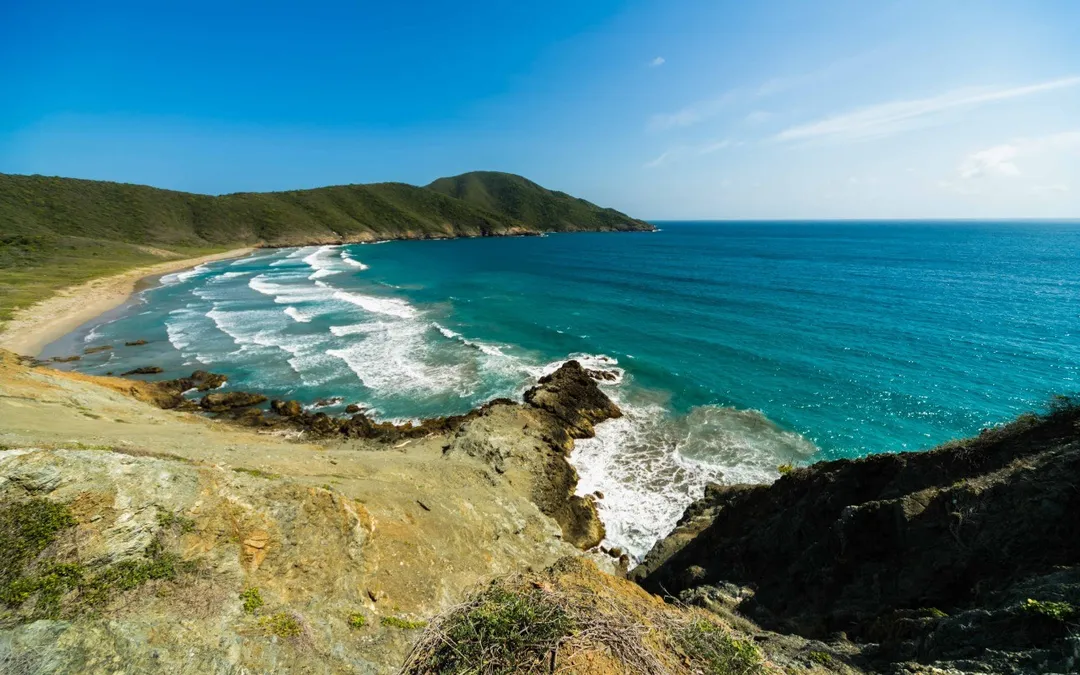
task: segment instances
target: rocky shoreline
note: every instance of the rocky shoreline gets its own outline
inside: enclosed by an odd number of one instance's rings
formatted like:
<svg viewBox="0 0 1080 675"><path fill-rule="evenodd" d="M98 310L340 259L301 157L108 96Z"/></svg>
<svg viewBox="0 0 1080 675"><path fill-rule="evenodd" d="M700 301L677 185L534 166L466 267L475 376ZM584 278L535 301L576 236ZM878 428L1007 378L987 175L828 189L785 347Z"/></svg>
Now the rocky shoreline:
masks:
<svg viewBox="0 0 1080 675"><path fill-rule="evenodd" d="M9 672L114 673L118 668L169 673L301 672L410 673L465 672L478 648L510 672L697 674L886 673L890 675L1075 672L1080 661L1080 546L1075 522L1080 503L1080 406L1061 398L1050 410L930 451L788 467L773 485L713 485L634 571L620 552L598 549L604 535L594 496L576 495L577 474L567 460L575 442L622 413L596 384L604 377L570 360L526 392L521 401L494 400L466 414L401 425L375 422L360 409L338 418L299 403L222 389L226 378L202 370L174 380L119 379L62 372L0 351L0 669ZM493 618L505 633L470 643L474 622Z"/></svg>
<svg viewBox="0 0 1080 675"><path fill-rule="evenodd" d="M1068 673L1080 667L1080 642L1075 636L1080 623L1080 405L1058 398L1045 415L1025 415L1008 425L926 452L876 455L860 459L823 462L787 473L772 485L711 485L704 498L689 507L674 532L656 545L632 576L647 589L702 604L726 606L775 631L817 639L851 641L860 649L856 661L872 672Z"/></svg>

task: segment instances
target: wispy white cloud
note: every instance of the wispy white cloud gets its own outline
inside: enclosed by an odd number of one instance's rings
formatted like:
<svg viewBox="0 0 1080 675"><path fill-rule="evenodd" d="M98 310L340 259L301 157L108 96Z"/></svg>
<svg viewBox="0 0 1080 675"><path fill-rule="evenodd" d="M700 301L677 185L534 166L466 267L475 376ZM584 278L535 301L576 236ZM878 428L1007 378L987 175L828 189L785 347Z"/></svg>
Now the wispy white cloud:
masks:
<svg viewBox="0 0 1080 675"><path fill-rule="evenodd" d="M657 67L661 66L666 63L666 59L660 56L657 56L649 63L650 67Z"/></svg>
<svg viewBox="0 0 1080 675"><path fill-rule="evenodd" d="M655 168L659 167L663 165L667 162L671 155L671 151L667 151L658 156L652 160L649 161L644 164L644 168Z"/></svg>
<svg viewBox="0 0 1080 675"><path fill-rule="evenodd" d="M1037 156L1055 155L1064 152L1080 151L1080 131L1072 131L1031 138L1021 138L970 154L960 163L957 172L961 179L970 179L993 175L1015 177L1023 173L1017 161L1025 159L1030 161Z"/></svg>
<svg viewBox="0 0 1080 675"><path fill-rule="evenodd" d="M672 113L657 114L650 119L649 128L656 131L682 127L688 127L719 114L722 110L740 97L742 92L733 89L713 99L685 107Z"/></svg>
<svg viewBox="0 0 1080 675"><path fill-rule="evenodd" d="M682 160L688 157L708 155L729 148L739 146L743 142L724 139L717 141L712 141L695 145L680 145L671 148L652 160L644 164L644 168L654 168L669 164L676 161Z"/></svg>
<svg viewBox="0 0 1080 675"><path fill-rule="evenodd" d="M649 119L649 128L654 131L691 126L718 115L731 104L741 101L748 101L775 95L833 78L866 60L872 52L868 52L836 61L816 70L792 76L774 77L755 87L735 88L722 93L715 97L697 102L674 112L654 115Z"/></svg>
<svg viewBox="0 0 1080 675"><path fill-rule="evenodd" d="M928 123L935 117L950 111L972 108L1000 101L1019 98L1080 85L1080 76L1073 76L1024 86L1005 88L970 87L955 90L933 97L899 101L869 106L809 123L788 128L774 138L779 141L799 141L821 139L856 140L890 135Z"/></svg>

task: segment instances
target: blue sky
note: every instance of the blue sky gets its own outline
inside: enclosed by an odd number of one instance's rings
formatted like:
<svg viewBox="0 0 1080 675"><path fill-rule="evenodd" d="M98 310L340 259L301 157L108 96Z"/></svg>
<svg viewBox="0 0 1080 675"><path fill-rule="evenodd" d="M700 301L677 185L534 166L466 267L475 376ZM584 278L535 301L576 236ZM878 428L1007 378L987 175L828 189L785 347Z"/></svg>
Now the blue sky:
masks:
<svg viewBox="0 0 1080 675"><path fill-rule="evenodd" d="M616 1L347 3L343 2L35 3L17 0L0 6L0 171L114 180L211 193L392 180L423 184L439 176L483 168L520 173L548 186L652 219L768 218L1079 217L1080 195L1080 3L1073 0L908 0Z"/></svg>

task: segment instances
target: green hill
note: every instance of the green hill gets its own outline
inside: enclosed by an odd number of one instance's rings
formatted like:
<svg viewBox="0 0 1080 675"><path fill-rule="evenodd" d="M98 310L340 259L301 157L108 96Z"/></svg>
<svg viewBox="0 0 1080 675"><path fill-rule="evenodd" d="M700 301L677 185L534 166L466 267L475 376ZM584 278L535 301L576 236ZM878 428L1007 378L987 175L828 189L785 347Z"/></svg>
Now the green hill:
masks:
<svg viewBox="0 0 1080 675"><path fill-rule="evenodd" d="M612 210L545 189L519 176L479 173L437 180L428 188L396 183L336 186L295 191L208 196L137 185L54 177L0 174L0 321L10 317L12 310L39 300L61 287L137 266L247 245L281 246L388 239L433 238L510 235L556 231L652 229L649 225ZM461 198L443 188L446 184L467 186Z"/></svg>
<svg viewBox="0 0 1080 675"><path fill-rule="evenodd" d="M428 188L494 212L504 214L542 231L592 230L608 230L627 231L653 229L649 225L610 208L603 208L565 193L549 190L523 177L506 173L482 171L439 179L429 184Z"/></svg>

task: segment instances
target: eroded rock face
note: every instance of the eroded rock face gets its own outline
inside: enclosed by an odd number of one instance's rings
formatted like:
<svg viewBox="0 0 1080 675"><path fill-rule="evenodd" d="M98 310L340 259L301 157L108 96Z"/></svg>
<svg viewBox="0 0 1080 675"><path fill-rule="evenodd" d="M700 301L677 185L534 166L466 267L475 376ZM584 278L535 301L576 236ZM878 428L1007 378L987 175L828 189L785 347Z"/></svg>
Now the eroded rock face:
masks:
<svg viewBox="0 0 1080 675"><path fill-rule="evenodd" d="M524 406L508 401L495 401L478 410L473 418L465 420L446 448L445 452L462 452L484 460L499 474L522 472L529 483L532 502L561 526L564 540L584 550L598 546L605 536L604 526L598 516L594 496L583 497L575 495L578 479L577 472L567 460L575 438L586 438L594 435L594 425L622 414L576 361L569 361L554 373L541 379L537 386L526 392Z"/></svg>
<svg viewBox="0 0 1080 675"><path fill-rule="evenodd" d="M96 673L133 672L178 673L299 672L388 672L392 665L379 658L378 649L356 649L356 635L344 618L368 604L363 589L369 566L368 547L376 525L364 506L335 492L175 461L98 451L0 451L0 509L33 498L66 505L73 520L27 567L27 573L46 571L55 564L77 565L84 580L99 577L103 570L134 569L146 562L149 550L164 550L180 573L135 583L116 581L106 601L84 607L84 592L69 589L51 619L41 617L40 595L31 594L21 605L0 605L0 672ZM273 625L264 619L280 612L295 618L300 634L275 638ZM245 612L240 593L255 588L263 605Z"/></svg>
<svg viewBox="0 0 1080 675"><path fill-rule="evenodd" d="M673 535L657 545L634 575L647 589L677 593L725 582L754 586L756 593L738 608L770 628L818 638L841 630L858 641L878 644L865 655L874 666L912 660L926 663L974 659L993 672L1067 672L1076 657L1068 636L1070 622L1080 619L1080 542L1077 515L1080 511L1080 408L1064 406L1044 417L1026 416L1007 426L929 452L874 456L854 461L824 462L788 473L771 486L712 486L704 499L690 508Z"/></svg>

